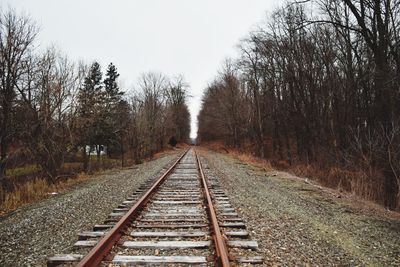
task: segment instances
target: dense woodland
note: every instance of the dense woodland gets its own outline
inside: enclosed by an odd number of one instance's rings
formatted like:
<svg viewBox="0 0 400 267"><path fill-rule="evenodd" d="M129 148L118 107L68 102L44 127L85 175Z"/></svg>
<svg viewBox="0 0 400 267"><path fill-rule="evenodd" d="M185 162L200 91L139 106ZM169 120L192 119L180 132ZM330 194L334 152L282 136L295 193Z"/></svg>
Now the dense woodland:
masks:
<svg viewBox="0 0 400 267"><path fill-rule="evenodd" d="M198 117L199 125L198 136L201 141L223 140L226 144L241 150L249 150L262 158L269 159L277 166L293 168L300 166L314 172L305 172L329 186L345 190L378 202L392 209L400 209L400 13L400 2L388 0L337 1L325 0L291 2L275 11L240 43L240 57L226 61L217 77L208 87L203 97L203 107Z"/></svg>
<svg viewBox="0 0 400 267"><path fill-rule="evenodd" d="M63 176L63 166L69 162L80 162L83 171L90 172L93 164L102 162L100 147L107 146L107 158L118 159L123 165L126 160L140 162L143 158L150 157L167 146L168 142L174 144L188 139L190 128L190 116L186 102L188 86L182 77L171 78L159 73L148 72L141 76L131 93L124 92L118 85L119 74L116 66L110 63L104 71L97 61L89 64L82 62L73 62L55 48L46 49L37 47L36 41L39 31L34 21L25 15L21 15L12 10L0 13L0 176L3 188L8 189L6 185L9 170L19 166L34 164L40 172L50 183L54 183ZM90 154L95 154L92 160Z"/></svg>

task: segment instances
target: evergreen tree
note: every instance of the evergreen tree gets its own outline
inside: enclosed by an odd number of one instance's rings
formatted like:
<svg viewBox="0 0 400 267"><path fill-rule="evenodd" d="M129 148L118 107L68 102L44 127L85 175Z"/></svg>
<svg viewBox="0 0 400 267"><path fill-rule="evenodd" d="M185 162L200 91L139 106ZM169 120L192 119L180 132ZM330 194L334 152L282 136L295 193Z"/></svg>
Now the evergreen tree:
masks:
<svg viewBox="0 0 400 267"><path fill-rule="evenodd" d="M81 117L88 118L94 114L97 107L101 98L102 91L102 86L101 82L102 78L101 68L98 62L94 62L90 68L89 72L87 76L84 81L84 85L79 89L78 102L79 112Z"/></svg>
<svg viewBox="0 0 400 267"><path fill-rule="evenodd" d="M122 97L124 93L119 90L120 89L117 83L117 80L120 74L117 71L117 69L113 63L109 63L104 80L105 92L105 99L104 122L103 127L105 134L105 143L107 146L109 155L114 152L118 152L121 150L116 148L120 146L121 132L123 125L119 123L121 118L120 117L124 115L121 112L121 108L120 108L124 101Z"/></svg>
<svg viewBox="0 0 400 267"><path fill-rule="evenodd" d="M105 90L107 98L109 104L115 104L120 100L122 95L123 95L123 92L120 92L119 89L117 82L117 78L118 78L120 74L118 73L116 68L114 64L110 63L109 65L105 77L106 75L105 81L104 79Z"/></svg>
<svg viewBox="0 0 400 267"><path fill-rule="evenodd" d="M78 99L78 115L79 115L77 128L80 136L80 146L81 144L84 160L84 170L88 170L89 157L90 151L86 154L86 146L92 147L94 145L100 143L103 135L102 132L102 119L103 95L102 74L100 65L98 62L94 62L91 66L82 86L79 90Z"/></svg>

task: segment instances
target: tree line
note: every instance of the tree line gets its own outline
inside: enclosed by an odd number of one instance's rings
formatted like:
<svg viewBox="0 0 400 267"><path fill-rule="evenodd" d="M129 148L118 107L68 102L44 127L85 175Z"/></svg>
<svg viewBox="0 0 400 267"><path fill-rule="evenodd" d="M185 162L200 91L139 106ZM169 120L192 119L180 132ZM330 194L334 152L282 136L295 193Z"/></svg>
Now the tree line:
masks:
<svg viewBox="0 0 400 267"><path fill-rule="evenodd" d="M339 187L380 203L390 208L400 208L400 16L400 6L398 1L343 0L339 1L317 0L313 1L292 1L270 14L264 23L242 40L239 47L240 56L226 61L214 81L206 88L201 111L198 117L199 125L198 136L202 141L223 140L228 144L239 149L249 149L261 158L268 158L277 164L283 162L287 165L307 164L324 171L319 179L324 183L333 187ZM336 177L330 172L336 168L342 170Z"/></svg>
<svg viewBox="0 0 400 267"><path fill-rule="evenodd" d="M144 158L151 156L166 146L168 142L176 143L188 140L190 128L190 116L186 102L188 86L182 76L171 78L159 73L148 72L141 76L133 92L127 94L118 85L119 74L115 65L110 62L103 76L100 64L96 62L89 64L82 62L73 62L53 46L43 51L38 50L35 41L39 32L37 25L27 16L18 14L13 10L0 12L0 176L3 186L9 168L29 163L36 164L49 182L56 182L59 177L63 163L80 160L84 171L91 171L90 154L97 154L97 161L101 161L101 149L107 146L107 156L121 159L123 165L126 156L138 163Z"/></svg>

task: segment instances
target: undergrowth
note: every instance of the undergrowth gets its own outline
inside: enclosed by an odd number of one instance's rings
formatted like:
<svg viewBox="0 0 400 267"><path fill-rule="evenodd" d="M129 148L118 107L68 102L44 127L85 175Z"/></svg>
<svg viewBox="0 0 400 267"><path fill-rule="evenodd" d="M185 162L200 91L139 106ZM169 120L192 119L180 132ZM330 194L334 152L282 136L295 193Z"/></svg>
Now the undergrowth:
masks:
<svg viewBox="0 0 400 267"><path fill-rule="evenodd" d="M79 173L76 177L72 177L65 180L59 181L54 184L50 183L44 178L37 178L20 185L14 190L10 192L7 192L0 188L0 199L5 200L0 203L0 215L7 213L27 204L33 203L48 197L55 193L57 193L88 179L90 176L83 173Z"/></svg>
<svg viewBox="0 0 400 267"><path fill-rule="evenodd" d="M301 162L297 162L290 164L286 161L282 160L266 159L262 159L256 156L251 153L251 148L240 150L225 146L222 142L219 141L215 142L209 142L201 145L207 148L222 153L227 153L244 162L254 165L267 171L278 170L287 171L299 177L306 177L315 181L321 185L358 196L364 199L373 201L383 206L384 198L384 187L383 183L384 179L383 174L376 170L372 169L364 170L355 166L351 169L340 166L336 164L325 164L320 166L318 162L311 164L306 164Z"/></svg>
<svg viewBox="0 0 400 267"><path fill-rule="evenodd" d="M78 167L81 171L81 163L77 162L67 163L64 164L63 169L69 173L68 178L61 179L53 183L47 181L47 179L40 177L31 178L22 182L10 179L13 184L13 189L6 191L0 185L0 215L3 215L15 210L22 206L36 202L63 191L85 181L107 169L117 168L121 166L120 160L104 157L101 160L99 165L94 159L91 163L91 170L90 174L78 171ZM26 165L26 166L13 169L10 173L24 174L36 172L38 168L33 165ZM165 154L173 153L172 148L166 148L157 153L151 158L143 159L146 161L157 158ZM133 159L126 159L125 167L133 164ZM179 148L186 148L187 146L179 143Z"/></svg>
<svg viewBox="0 0 400 267"><path fill-rule="evenodd" d="M28 165L16 168L10 169L8 173L9 184L11 184L11 189L6 190L0 185L0 215L8 213L22 206L36 202L63 191L86 180L91 176L83 172L81 168L82 163L76 162L72 162L63 164L63 171L68 174L62 179L57 180L55 183L51 183L45 178L39 176L38 168L34 165ZM100 172L103 170L114 168L121 165L118 160L114 159L103 158L99 164L94 159L91 163L91 170L90 174L95 174Z"/></svg>
<svg viewBox="0 0 400 267"><path fill-rule="evenodd" d="M25 175L33 173L40 171L40 170L37 165L31 164L27 164L27 165L19 167L11 168L7 170L7 175L10 176L18 176Z"/></svg>

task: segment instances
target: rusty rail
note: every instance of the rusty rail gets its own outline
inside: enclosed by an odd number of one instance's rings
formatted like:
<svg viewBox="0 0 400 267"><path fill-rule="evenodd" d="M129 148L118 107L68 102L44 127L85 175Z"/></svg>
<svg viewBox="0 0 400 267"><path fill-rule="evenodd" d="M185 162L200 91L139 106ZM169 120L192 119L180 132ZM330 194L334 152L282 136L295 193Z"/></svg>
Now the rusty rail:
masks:
<svg viewBox="0 0 400 267"><path fill-rule="evenodd" d="M226 243L221 233L214 207L212 201L208 188L208 186L202 167L202 165L197 154L194 149L195 153L196 159L198 163L198 167L201 177L202 184L204 188L204 192L207 202L208 210L211 221L212 232L216 250L217 256L217 262L218 266L226 267L231 265L229 261L229 255Z"/></svg>
<svg viewBox="0 0 400 267"><path fill-rule="evenodd" d="M77 266L82 267L87 267L98 266L100 263L111 250L121 237L131 221L134 217L144 206L147 203L151 196L175 167L180 160L185 156L189 149L187 149L174 163L153 185L130 209L118 222L99 242L96 246L92 248L88 254L79 262Z"/></svg>

